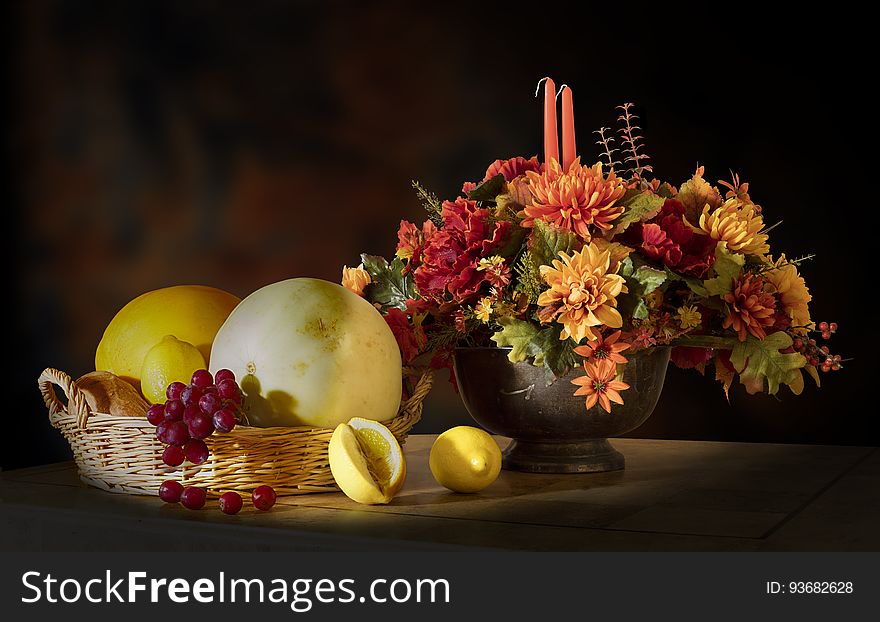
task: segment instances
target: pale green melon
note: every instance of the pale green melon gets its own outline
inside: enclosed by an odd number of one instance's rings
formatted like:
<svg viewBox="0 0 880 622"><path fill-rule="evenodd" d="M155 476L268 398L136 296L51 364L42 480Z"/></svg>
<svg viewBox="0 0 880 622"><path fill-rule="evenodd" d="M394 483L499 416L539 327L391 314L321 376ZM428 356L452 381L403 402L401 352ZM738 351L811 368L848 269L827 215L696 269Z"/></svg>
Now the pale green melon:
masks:
<svg viewBox="0 0 880 622"><path fill-rule="evenodd" d="M295 278L268 285L247 296L231 313L216 335L212 346L210 362L212 372L225 368L233 371L245 395L243 404L251 424L262 427L306 425L331 428L354 417L385 421L396 416L401 398L402 382L401 358L395 338L381 315L370 303L338 284L311 278Z"/></svg>

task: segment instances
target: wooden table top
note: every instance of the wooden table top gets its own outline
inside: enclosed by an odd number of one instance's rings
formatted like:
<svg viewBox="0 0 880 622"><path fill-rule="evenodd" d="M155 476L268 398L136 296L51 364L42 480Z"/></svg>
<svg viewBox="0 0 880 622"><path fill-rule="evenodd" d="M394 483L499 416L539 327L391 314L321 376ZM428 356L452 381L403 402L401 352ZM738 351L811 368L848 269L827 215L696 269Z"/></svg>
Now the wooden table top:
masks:
<svg viewBox="0 0 880 622"><path fill-rule="evenodd" d="M880 550L880 453L879 448L621 439L611 441L627 457L627 470L603 474L549 475L503 471L495 483L480 493L468 495L449 492L435 483L426 464L433 435L414 435L405 444L409 475L401 494L388 506L359 506L339 492L283 497L271 512L260 514L247 506L238 516L225 516L212 504L197 512L161 503L157 498L111 494L82 485L71 462L0 473L0 550L131 550L385 550L390 551L479 549L558 550Z"/></svg>

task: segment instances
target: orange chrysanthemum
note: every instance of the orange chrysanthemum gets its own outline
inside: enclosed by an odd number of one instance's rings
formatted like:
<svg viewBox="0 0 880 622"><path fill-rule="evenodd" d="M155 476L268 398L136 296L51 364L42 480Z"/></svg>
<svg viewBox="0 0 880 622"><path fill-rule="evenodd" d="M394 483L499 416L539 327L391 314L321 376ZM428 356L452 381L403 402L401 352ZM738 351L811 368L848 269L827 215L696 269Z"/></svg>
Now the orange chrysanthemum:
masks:
<svg viewBox="0 0 880 622"><path fill-rule="evenodd" d="M540 274L550 288L540 294L537 303L541 308L538 315L541 322L549 322L555 319L563 325L561 340L572 338L576 343L586 338L590 341L596 340L598 336L591 328L603 325L613 328L621 328L623 319L616 308L618 294L625 291L624 278L610 270L610 250L600 251L596 244L588 244L580 251L569 255L563 252L559 253L561 259L553 260L552 266L540 265Z"/></svg>
<svg viewBox="0 0 880 622"><path fill-rule="evenodd" d="M597 363L584 362L585 375L571 380L572 384L581 386L573 395L578 396L586 396L586 409L590 409L598 402L605 411L611 413L611 402L623 405L624 401L618 392L631 388L627 384L616 379L616 364L608 359Z"/></svg>
<svg viewBox="0 0 880 622"><path fill-rule="evenodd" d="M720 206L712 211L709 205L705 206L699 220L699 229L707 234L713 239L726 242L728 249L734 252L762 257L769 253L768 235L760 232L765 226L760 212L754 204L742 201L738 198L729 198Z"/></svg>
<svg viewBox="0 0 880 622"><path fill-rule="evenodd" d="M622 334L619 330L612 333L609 337L603 339L601 335L596 340L588 342L587 344L574 348L574 352L585 358L588 362L597 363L607 360L615 363L624 364L628 362L627 359L619 353L630 348L630 344L618 341Z"/></svg>
<svg viewBox="0 0 880 622"><path fill-rule="evenodd" d="M763 339L767 336L764 328L774 325L775 305L775 299L771 294L764 291L764 282L761 277L753 274L746 274L735 281L733 291L725 295L724 299L728 304L728 314L723 323L724 328L732 327L737 332L740 341L746 341L747 332L759 339Z"/></svg>
<svg viewBox="0 0 880 622"><path fill-rule="evenodd" d="M522 226L531 227L535 219L541 219L576 233L588 243L592 237L590 230L591 226L604 231L612 228L611 222L620 216L625 209L615 203L625 194L625 187L612 170L607 177L603 176L601 163L597 163L594 167L582 166L577 158L565 172L557 161L552 159L542 173L531 171L526 172L532 198L521 214L524 218Z"/></svg>
<svg viewBox="0 0 880 622"><path fill-rule="evenodd" d="M782 306L783 310L791 320L792 325L795 329L804 330L812 325L808 304L812 298L803 278L798 272L796 265L787 261L783 254L775 264L775 268L764 273L766 291L776 295Z"/></svg>

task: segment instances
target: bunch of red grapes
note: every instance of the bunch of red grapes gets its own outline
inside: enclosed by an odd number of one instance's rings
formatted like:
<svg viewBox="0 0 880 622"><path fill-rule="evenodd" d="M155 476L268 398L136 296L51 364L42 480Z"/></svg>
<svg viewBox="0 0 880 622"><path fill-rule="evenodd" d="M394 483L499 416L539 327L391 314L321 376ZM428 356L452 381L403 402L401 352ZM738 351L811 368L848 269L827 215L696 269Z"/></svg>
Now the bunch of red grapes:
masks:
<svg viewBox="0 0 880 622"><path fill-rule="evenodd" d="M166 446L162 457L164 464L176 468L187 461L195 465L203 464L209 457L209 450L204 440L215 432L228 433L243 419L242 394L233 372L227 369L221 369L213 376L208 370L202 369L193 373L190 383L174 382L166 388L167 400L162 404L154 404L148 409L147 420L156 427L156 438ZM201 509L206 503L206 490L198 487L185 487L175 480L167 480L160 486L159 497L170 504L179 502L188 509ZM253 491L252 502L257 509L268 510L275 504L276 495L270 486L261 486ZM235 492L227 492L220 497L220 510L228 514L234 514L241 510L243 503L240 495Z"/></svg>

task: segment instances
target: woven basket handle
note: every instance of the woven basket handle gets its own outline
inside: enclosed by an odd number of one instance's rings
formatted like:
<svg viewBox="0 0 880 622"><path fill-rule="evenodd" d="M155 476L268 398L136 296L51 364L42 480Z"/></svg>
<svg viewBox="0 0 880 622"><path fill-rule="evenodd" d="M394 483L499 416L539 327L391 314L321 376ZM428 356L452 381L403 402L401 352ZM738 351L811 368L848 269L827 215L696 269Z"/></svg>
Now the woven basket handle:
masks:
<svg viewBox="0 0 880 622"><path fill-rule="evenodd" d="M47 368L41 374L38 381L39 387L45 403L49 411L50 422L56 427L60 419L68 413L75 417L78 427L85 428L88 419L91 414L83 393L74 385L74 381L68 374L53 368ZM59 401L53 385L58 385L63 391L67 398L68 402L66 406Z"/></svg>

